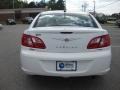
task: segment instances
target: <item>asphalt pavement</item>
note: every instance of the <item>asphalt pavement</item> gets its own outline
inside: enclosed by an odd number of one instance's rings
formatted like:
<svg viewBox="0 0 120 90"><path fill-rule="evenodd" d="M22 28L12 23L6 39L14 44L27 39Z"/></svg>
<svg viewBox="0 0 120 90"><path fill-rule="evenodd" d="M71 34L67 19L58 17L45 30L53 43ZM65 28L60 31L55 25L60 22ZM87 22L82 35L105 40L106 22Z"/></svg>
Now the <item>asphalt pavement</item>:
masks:
<svg viewBox="0 0 120 90"><path fill-rule="evenodd" d="M85 77L67 78L51 77L37 76L31 77L24 74L20 68L20 44L21 36L23 32L28 26L29 25L22 25L18 24L20 25L12 25L4 26L3 30L0 31L0 90L120 90L120 28L115 27L117 26L109 25L103 25L103 28L107 29L111 36L112 42L112 58L111 71L105 75L97 78Z"/></svg>

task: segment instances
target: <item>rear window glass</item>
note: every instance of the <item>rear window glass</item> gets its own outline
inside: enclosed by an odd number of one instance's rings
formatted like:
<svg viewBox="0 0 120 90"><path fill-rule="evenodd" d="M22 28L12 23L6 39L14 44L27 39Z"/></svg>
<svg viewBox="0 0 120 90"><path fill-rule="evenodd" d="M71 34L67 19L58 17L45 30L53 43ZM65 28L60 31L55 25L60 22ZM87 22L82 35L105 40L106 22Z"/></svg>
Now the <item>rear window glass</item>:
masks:
<svg viewBox="0 0 120 90"><path fill-rule="evenodd" d="M42 15L39 17L38 18L34 26L35 27L44 27L59 26L73 26L88 27L97 27L97 26L93 19L88 15L74 15L64 14L66 15L63 14L59 15L51 14L49 15Z"/></svg>

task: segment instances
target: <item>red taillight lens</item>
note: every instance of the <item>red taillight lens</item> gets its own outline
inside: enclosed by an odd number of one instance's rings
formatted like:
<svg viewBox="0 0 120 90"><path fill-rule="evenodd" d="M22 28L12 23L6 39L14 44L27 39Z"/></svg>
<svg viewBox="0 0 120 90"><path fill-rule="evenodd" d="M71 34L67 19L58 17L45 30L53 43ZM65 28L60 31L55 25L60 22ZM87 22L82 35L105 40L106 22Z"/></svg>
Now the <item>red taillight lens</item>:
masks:
<svg viewBox="0 0 120 90"><path fill-rule="evenodd" d="M45 49L46 47L44 43L40 38L33 36L25 34L23 34L22 39L22 45L28 47L36 48Z"/></svg>
<svg viewBox="0 0 120 90"><path fill-rule="evenodd" d="M93 49L105 47L110 46L110 37L107 33L107 35L104 35L93 38L89 43L87 47L87 49Z"/></svg>

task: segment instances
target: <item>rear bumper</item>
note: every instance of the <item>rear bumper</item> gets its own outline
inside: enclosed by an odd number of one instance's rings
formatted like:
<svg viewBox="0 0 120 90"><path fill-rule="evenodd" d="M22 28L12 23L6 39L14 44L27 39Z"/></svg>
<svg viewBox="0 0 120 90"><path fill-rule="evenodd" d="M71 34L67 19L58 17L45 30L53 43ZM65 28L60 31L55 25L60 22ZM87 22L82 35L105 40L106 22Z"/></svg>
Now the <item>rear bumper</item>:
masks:
<svg viewBox="0 0 120 90"><path fill-rule="evenodd" d="M21 50L21 66L22 70L28 74L37 75L53 76L68 77L81 76L96 75L100 75L104 74L110 70L111 58L111 50L102 51L96 52L78 53L53 53L39 52L27 50ZM77 61L77 71L60 71L56 71L56 61Z"/></svg>

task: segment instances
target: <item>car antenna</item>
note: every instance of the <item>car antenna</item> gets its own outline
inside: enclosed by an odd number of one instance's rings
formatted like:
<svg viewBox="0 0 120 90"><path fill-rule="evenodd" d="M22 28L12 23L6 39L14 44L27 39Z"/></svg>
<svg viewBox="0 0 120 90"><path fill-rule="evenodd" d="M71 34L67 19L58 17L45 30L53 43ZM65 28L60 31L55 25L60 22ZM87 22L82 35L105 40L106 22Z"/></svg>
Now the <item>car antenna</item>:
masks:
<svg viewBox="0 0 120 90"><path fill-rule="evenodd" d="M65 19L66 11L66 0L64 0L64 17Z"/></svg>

